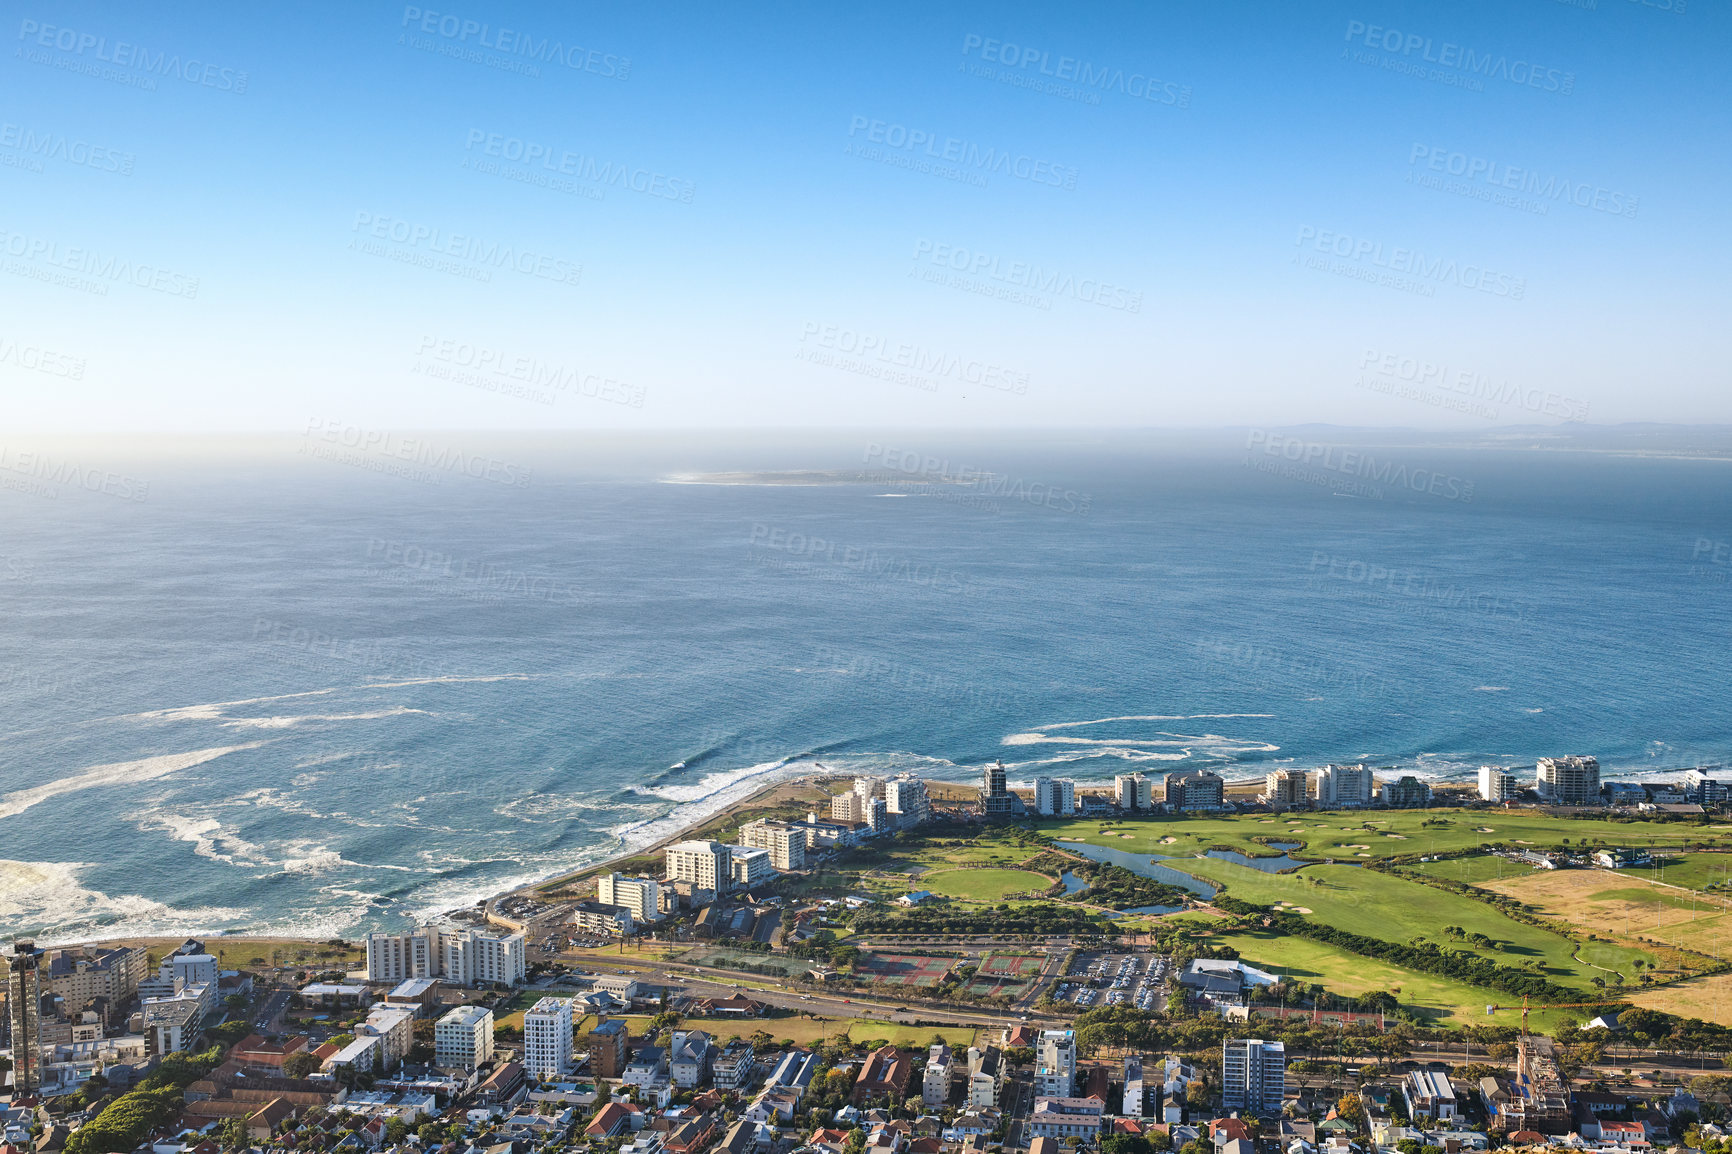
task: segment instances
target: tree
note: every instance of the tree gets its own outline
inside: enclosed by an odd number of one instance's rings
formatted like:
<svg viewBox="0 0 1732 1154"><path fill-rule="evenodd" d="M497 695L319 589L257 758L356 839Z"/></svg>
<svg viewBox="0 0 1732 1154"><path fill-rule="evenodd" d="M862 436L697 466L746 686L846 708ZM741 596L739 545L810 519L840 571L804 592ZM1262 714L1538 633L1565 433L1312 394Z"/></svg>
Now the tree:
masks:
<svg viewBox="0 0 1732 1154"><path fill-rule="evenodd" d="M1141 1135L1115 1134L1101 1140L1100 1146L1101 1154L1153 1154L1153 1147L1147 1138Z"/></svg>
<svg viewBox="0 0 1732 1154"><path fill-rule="evenodd" d="M320 1068L320 1061L313 1053L302 1051L291 1055L283 1062L282 1068L285 1076L289 1078L303 1078Z"/></svg>
<svg viewBox="0 0 1732 1154"><path fill-rule="evenodd" d="M1206 1110L1210 1106L1211 1096L1205 1084L1199 1079L1187 1084L1185 1091L1186 1104L1191 1110L1196 1111Z"/></svg>
<svg viewBox="0 0 1732 1154"><path fill-rule="evenodd" d="M1365 1121L1365 1113L1361 1097L1356 1093L1348 1093L1339 1098L1336 1108L1337 1116L1358 1126L1363 1126Z"/></svg>
<svg viewBox="0 0 1732 1154"><path fill-rule="evenodd" d="M244 1121L238 1117L230 1117L223 1120L218 1129L219 1142L224 1150L238 1150L245 1147L248 1141Z"/></svg>

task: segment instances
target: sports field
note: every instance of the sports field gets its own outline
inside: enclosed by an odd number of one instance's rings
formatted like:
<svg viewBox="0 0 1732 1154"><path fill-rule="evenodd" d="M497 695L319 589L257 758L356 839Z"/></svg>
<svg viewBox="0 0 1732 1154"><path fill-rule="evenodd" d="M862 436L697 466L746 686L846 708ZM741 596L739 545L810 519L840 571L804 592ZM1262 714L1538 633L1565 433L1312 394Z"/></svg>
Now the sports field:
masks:
<svg viewBox="0 0 1732 1154"><path fill-rule="evenodd" d="M1502 965L1519 966L1532 960L1541 963L1555 980L1584 986L1609 968L1621 969L1633 985L1636 979L1633 960L1651 961L1651 954L1599 942L1592 962L1576 959L1577 945L1562 935L1509 919L1488 904L1404 878L1345 865L1314 865L1289 874L1272 874L1221 860L1204 858L1165 863L1225 885L1230 895L1257 904L1285 903L1309 911L1306 918L1360 935L1405 943L1417 937L1484 956ZM1442 932L1444 926L1459 926L1467 934L1479 933L1504 944L1502 950L1475 948Z"/></svg>
<svg viewBox="0 0 1732 1154"><path fill-rule="evenodd" d="M974 978L968 986L968 992L981 995L1004 994L1019 997L1028 992L1029 987L1042 970L1045 959L1035 955L993 951L981 958Z"/></svg>
<svg viewBox="0 0 1732 1154"><path fill-rule="evenodd" d="M1053 885L1053 879L1031 871L1000 868L959 868L926 873L919 878L919 885L935 893L964 900L996 902L1014 894L1044 891Z"/></svg>
<svg viewBox="0 0 1732 1154"><path fill-rule="evenodd" d="M1722 891L1732 896L1732 853L1689 853L1665 855L1652 865L1631 867L1618 871L1625 875L1688 889L1707 890L1711 887L1723 887Z"/></svg>
<svg viewBox="0 0 1732 1154"><path fill-rule="evenodd" d="M1484 888L1512 896L1535 907L1538 912L1571 925L1581 932L1610 936L1632 943L1641 938L1721 957L1732 951L1732 898L1657 884L1657 871L1539 870L1526 875L1482 883ZM1677 963L1679 958L1662 958L1662 963Z"/></svg>
<svg viewBox="0 0 1732 1154"><path fill-rule="evenodd" d="M1486 1005L1510 1005L1512 997L1444 977L1411 971L1318 942L1261 931L1239 930L1214 939L1237 948L1246 962L1301 982L1322 984L1330 993L1350 997L1381 991L1392 992L1400 1004L1436 1024L1452 1027L1493 1023L1506 1025L1520 1020L1504 1012L1487 1017ZM1529 1019L1532 1026L1547 1028L1570 1011L1535 1011Z"/></svg>
<svg viewBox="0 0 1732 1154"><path fill-rule="evenodd" d="M1227 817L1156 817L1108 821L1076 819L1041 825L1041 832L1056 838L1084 841L1117 849L1185 857L1213 848L1231 849L1250 855L1268 855L1277 852L1252 838L1302 843L1293 855L1310 859L1355 857L1362 853L1371 858L1466 849L1497 842L1556 846L1566 838L1575 844L1584 839L1614 845L1660 848L1714 839L1732 848L1732 825L1701 826L1656 822L1628 822L1552 817L1537 812L1428 810L1301 813L1288 817L1231 816Z"/></svg>
<svg viewBox="0 0 1732 1154"><path fill-rule="evenodd" d="M954 957L932 957L879 953L865 953L857 960L854 968L857 975L870 981L875 985L891 987L932 987L940 983L955 963Z"/></svg>

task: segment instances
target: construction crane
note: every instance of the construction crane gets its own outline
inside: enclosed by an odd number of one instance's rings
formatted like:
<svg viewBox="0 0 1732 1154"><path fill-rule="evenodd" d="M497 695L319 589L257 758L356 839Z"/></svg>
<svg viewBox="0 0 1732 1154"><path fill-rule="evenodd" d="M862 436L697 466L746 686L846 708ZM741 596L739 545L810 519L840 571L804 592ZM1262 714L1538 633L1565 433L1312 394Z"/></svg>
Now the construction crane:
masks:
<svg viewBox="0 0 1732 1154"><path fill-rule="evenodd" d="M1537 1007L1543 1009L1599 1007L1630 1004L1628 998L1622 999L1572 1003L1558 1003L1548 1004ZM1522 1018L1522 1036L1529 1036L1528 1021L1530 1007L1528 995L1524 995L1520 1010ZM1516 1009L1514 1007L1504 1007L1494 1004L1487 1006L1487 1014Z"/></svg>

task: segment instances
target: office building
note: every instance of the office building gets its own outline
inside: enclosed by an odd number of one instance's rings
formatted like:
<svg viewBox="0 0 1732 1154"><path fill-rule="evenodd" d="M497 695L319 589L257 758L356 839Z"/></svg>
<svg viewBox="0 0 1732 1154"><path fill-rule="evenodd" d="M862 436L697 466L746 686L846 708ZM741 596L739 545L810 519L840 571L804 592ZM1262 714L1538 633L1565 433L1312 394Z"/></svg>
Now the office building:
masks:
<svg viewBox="0 0 1732 1154"><path fill-rule="evenodd" d="M1153 780L1140 773L1116 775L1114 781L1114 799L1119 808L1130 810L1150 810L1154 808Z"/></svg>
<svg viewBox="0 0 1732 1154"><path fill-rule="evenodd" d="M1207 771L1182 771L1167 775L1165 782L1165 801L1169 808L1180 811L1199 811L1217 810L1224 807L1224 777Z"/></svg>
<svg viewBox="0 0 1732 1154"><path fill-rule="evenodd" d="M1035 806L1037 813L1043 816L1072 816L1076 810L1074 781L1039 776L1035 781Z"/></svg>
<svg viewBox="0 0 1732 1154"><path fill-rule="evenodd" d="M1035 1092L1037 1096L1057 1098L1070 1098L1075 1090L1076 1051L1074 1030L1042 1030L1036 1052L1037 1063Z"/></svg>
<svg viewBox="0 0 1732 1154"><path fill-rule="evenodd" d="M1594 806L1600 804L1599 765L1595 757L1572 756L1554 758L1540 757L1536 765L1536 789L1541 799L1551 804L1567 806Z"/></svg>
<svg viewBox="0 0 1732 1154"><path fill-rule="evenodd" d="M1431 787L1412 775L1403 775L1398 780L1383 782L1380 797L1382 802L1386 807L1395 809L1422 808L1431 805L1433 795Z"/></svg>
<svg viewBox="0 0 1732 1154"><path fill-rule="evenodd" d="M884 794L888 813L897 828L908 828L925 822L930 817L930 800L925 782L909 775L900 775L886 783Z"/></svg>
<svg viewBox="0 0 1732 1154"><path fill-rule="evenodd" d="M1262 800L1270 806L1280 808L1303 808L1309 802L1307 776L1304 771L1284 769L1269 772L1266 776Z"/></svg>
<svg viewBox="0 0 1732 1154"><path fill-rule="evenodd" d="M1361 763L1348 765L1330 764L1314 772L1314 798L1318 808L1348 808L1372 805L1376 790L1374 775L1370 768Z"/></svg>
<svg viewBox="0 0 1732 1154"><path fill-rule="evenodd" d="M769 850L735 846L728 847L730 862L730 878L734 888L743 891L752 889L772 879L775 875Z"/></svg>
<svg viewBox="0 0 1732 1154"><path fill-rule="evenodd" d="M573 1034L572 1000L543 996L524 1016L523 1036L524 1042L523 1061L525 1072L529 1077L544 1081L556 1080L568 1072L571 1065Z"/></svg>
<svg viewBox="0 0 1732 1154"><path fill-rule="evenodd" d="M730 885L732 866L728 847L720 842L691 840L678 843L666 849L666 878L669 883L690 886L696 901L696 890L711 895L726 892Z"/></svg>
<svg viewBox="0 0 1732 1154"><path fill-rule="evenodd" d="M616 1078L621 1077L628 1063L629 1045L629 1031L623 1018L607 1018L600 1021L588 1035L590 1074L595 1077Z"/></svg>
<svg viewBox="0 0 1732 1154"><path fill-rule="evenodd" d="M662 916L662 898L660 882L650 877L630 877L617 873L610 873L597 880L597 900L602 904L623 907L631 911L634 920L639 923L658 922Z"/></svg>
<svg viewBox="0 0 1732 1154"><path fill-rule="evenodd" d="M1225 1108L1261 1113L1275 1113L1280 1111L1284 1099L1286 1058L1283 1042L1258 1039L1228 1039L1223 1044L1222 1081L1222 1101Z"/></svg>
<svg viewBox="0 0 1732 1154"><path fill-rule="evenodd" d="M494 1018L491 1010L480 1006L466 1005L453 1008L439 1019L435 1026L435 1065L444 1069L472 1071L492 1060L494 1049Z"/></svg>
<svg viewBox="0 0 1732 1154"><path fill-rule="evenodd" d="M33 1095L40 1089L47 1060L42 1043L41 1026L41 1003L48 990L45 978L46 961L44 951L36 948L33 941L17 941L10 955L5 955L8 1005L12 1046L14 1098Z"/></svg>
<svg viewBox="0 0 1732 1154"><path fill-rule="evenodd" d="M740 841L743 846L763 849L769 852L772 866L777 870L785 872L805 869L807 837L805 828L797 824L778 821L760 820L746 824L740 831Z"/></svg>
<svg viewBox="0 0 1732 1154"><path fill-rule="evenodd" d="M1478 773L1478 795L1483 800L1496 803L1511 799L1517 796L1519 789L1516 777L1501 766L1480 766Z"/></svg>

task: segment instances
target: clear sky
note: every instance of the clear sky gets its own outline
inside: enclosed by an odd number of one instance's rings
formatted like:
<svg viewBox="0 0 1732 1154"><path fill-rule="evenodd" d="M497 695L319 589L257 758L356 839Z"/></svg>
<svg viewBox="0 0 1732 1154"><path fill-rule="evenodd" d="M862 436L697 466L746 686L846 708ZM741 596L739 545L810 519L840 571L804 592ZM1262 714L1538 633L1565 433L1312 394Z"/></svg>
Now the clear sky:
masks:
<svg viewBox="0 0 1732 1154"><path fill-rule="evenodd" d="M1552 0L1010 4L494 3L107 4L34 0L7 8L0 83L0 426L19 432L303 430L311 419L389 428L564 429L826 425L1010 427L1329 423L1472 428L1564 420L1730 422L1726 259L1732 15L1709 0Z"/></svg>

